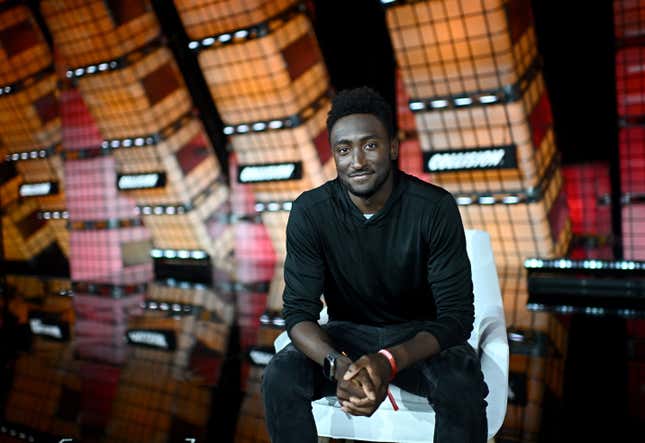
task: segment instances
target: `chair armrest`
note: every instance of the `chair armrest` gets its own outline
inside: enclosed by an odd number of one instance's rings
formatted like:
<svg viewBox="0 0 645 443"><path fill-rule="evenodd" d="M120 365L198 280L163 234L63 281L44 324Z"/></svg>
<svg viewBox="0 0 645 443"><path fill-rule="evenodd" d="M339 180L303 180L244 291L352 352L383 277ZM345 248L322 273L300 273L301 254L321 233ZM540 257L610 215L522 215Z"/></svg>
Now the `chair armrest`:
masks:
<svg viewBox="0 0 645 443"><path fill-rule="evenodd" d="M509 351L506 328L502 317L496 316L484 318L480 325L480 361L485 380L489 388L489 394L486 399L488 403L487 413L489 430L489 436L495 433L501 428L506 413L508 392Z"/></svg>

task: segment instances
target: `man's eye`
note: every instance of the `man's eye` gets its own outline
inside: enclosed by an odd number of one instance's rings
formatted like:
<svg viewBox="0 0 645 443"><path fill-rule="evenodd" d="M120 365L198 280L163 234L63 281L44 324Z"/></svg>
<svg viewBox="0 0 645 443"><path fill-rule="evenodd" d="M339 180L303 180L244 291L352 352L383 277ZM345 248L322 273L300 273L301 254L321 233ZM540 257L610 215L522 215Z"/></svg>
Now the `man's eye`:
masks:
<svg viewBox="0 0 645 443"><path fill-rule="evenodd" d="M365 145L367 147L365 148L372 149L376 149L377 145L377 144L373 142L370 142Z"/></svg>
<svg viewBox="0 0 645 443"><path fill-rule="evenodd" d="M338 146L337 151L339 154L344 154L348 152L349 150L349 148L345 147L339 147Z"/></svg>

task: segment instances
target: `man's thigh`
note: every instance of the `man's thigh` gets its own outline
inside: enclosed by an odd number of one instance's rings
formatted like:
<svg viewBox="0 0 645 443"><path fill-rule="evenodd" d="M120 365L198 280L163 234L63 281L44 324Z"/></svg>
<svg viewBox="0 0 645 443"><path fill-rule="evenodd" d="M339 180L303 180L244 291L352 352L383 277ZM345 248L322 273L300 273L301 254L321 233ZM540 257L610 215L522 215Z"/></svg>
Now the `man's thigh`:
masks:
<svg viewBox="0 0 645 443"><path fill-rule="evenodd" d="M468 393L469 397L484 399L488 392L481 370L479 359L477 353L469 344L465 343L445 350L435 357L419 362L400 372L393 381L394 384L405 390L418 395L437 400L454 397Z"/></svg>

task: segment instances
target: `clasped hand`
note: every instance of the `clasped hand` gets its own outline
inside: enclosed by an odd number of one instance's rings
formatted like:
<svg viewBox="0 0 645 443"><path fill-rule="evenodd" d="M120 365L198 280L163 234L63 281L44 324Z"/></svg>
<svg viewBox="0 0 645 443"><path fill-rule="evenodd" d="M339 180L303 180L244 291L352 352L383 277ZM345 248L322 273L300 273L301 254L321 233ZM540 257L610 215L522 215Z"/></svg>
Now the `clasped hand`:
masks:
<svg viewBox="0 0 645 443"><path fill-rule="evenodd" d="M388 383L391 373L391 368L388 361L383 355L376 353L363 356L353 363L348 358L345 364L340 366L337 375L337 397L344 412L359 416L371 416L387 395Z"/></svg>

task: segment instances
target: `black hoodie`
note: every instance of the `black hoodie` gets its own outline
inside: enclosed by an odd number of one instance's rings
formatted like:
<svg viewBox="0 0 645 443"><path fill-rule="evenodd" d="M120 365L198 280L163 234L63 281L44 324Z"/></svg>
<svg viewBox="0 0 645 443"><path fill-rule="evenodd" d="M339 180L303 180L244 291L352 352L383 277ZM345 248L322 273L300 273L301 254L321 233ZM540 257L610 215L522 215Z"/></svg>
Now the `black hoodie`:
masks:
<svg viewBox="0 0 645 443"><path fill-rule="evenodd" d="M447 191L395 169L393 191L382 209L367 220L350 199L345 188L337 178L302 194L293 203L287 227L287 254L284 270L285 283L283 313L288 331L300 321L317 321L322 304L319 297L323 294L327 303L330 320L345 320L361 324L378 325L398 324L413 320L425 320L423 329L433 334L443 349L465 342L472 331L474 312L470 263L467 257L464 230L455 200Z"/></svg>

